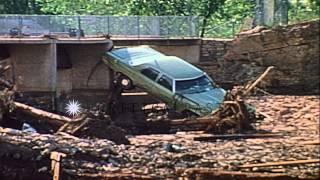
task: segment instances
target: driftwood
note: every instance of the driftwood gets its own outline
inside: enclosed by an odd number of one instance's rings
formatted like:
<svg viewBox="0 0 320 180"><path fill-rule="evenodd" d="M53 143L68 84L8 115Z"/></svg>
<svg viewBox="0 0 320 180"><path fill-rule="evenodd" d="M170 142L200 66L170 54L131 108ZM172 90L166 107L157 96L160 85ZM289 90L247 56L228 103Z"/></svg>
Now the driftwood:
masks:
<svg viewBox="0 0 320 180"><path fill-rule="evenodd" d="M262 81L262 80L270 71L271 70L275 67L273 66L271 66L267 68L264 73L261 74L257 79L258 80L256 80L246 88L243 94L243 95L247 95L252 89L256 87L257 84L261 81Z"/></svg>

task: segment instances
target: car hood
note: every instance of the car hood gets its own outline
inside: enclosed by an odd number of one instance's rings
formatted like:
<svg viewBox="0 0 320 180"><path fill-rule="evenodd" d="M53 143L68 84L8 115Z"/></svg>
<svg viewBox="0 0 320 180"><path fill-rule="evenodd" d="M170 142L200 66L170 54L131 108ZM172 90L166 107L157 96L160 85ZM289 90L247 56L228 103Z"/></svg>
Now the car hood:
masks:
<svg viewBox="0 0 320 180"><path fill-rule="evenodd" d="M224 89L220 88L215 88L211 90L198 93L187 94L183 94L183 96L198 104L201 108L205 108L207 110L211 111L219 107L222 102L223 102L226 92Z"/></svg>

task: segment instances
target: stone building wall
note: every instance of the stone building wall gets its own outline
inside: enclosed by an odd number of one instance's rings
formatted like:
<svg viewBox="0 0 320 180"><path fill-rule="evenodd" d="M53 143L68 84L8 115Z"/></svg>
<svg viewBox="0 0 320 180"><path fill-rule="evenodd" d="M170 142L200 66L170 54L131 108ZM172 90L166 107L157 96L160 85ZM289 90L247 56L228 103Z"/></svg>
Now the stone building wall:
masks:
<svg viewBox="0 0 320 180"><path fill-rule="evenodd" d="M230 49L232 43L232 39L221 39L207 38L203 38L201 42L200 53L200 62L206 62L211 61L209 62L216 61L218 64L218 62L223 60L223 56L224 56L228 49Z"/></svg>
<svg viewBox="0 0 320 180"><path fill-rule="evenodd" d="M241 85L253 80L269 66L275 66L275 68L260 85L271 92L276 93L309 94L319 93L320 75L319 68L319 20L313 21L270 29L264 27L260 27L238 34L236 38L232 40L228 39L202 39L200 49L200 58L199 63L194 64L208 73L217 83L223 86L228 85Z"/></svg>
<svg viewBox="0 0 320 180"><path fill-rule="evenodd" d="M275 68L265 81L264 86L270 89L274 92L283 92L287 93L291 92L296 93L319 93L319 20L270 29L259 27L239 34L237 38L233 41L232 46L225 56L224 55L223 81L227 82L242 83L250 79L260 73L269 66L274 66Z"/></svg>
<svg viewBox="0 0 320 180"><path fill-rule="evenodd" d="M55 51L55 45L51 44L16 44L8 46L11 54L10 59L12 62L14 67L12 68L15 78L15 83L18 90L23 92L27 91L50 92L55 91L56 81L56 61L52 61L55 59L55 55L51 52Z"/></svg>
<svg viewBox="0 0 320 180"><path fill-rule="evenodd" d="M220 83L221 76L221 72L223 68L223 57L231 46L232 42L232 39L222 39L208 38L204 38L201 40L200 51L200 56L199 63L193 64L203 70L217 82Z"/></svg>

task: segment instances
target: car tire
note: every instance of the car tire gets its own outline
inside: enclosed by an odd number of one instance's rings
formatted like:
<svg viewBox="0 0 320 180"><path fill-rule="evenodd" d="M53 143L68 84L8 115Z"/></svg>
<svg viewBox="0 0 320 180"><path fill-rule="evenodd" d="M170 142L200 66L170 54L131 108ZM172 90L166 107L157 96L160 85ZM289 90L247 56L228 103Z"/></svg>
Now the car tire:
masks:
<svg viewBox="0 0 320 180"><path fill-rule="evenodd" d="M121 85L122 89L126 90L130 90L134 88L133 85L132 80L128 77L124 75L121 75L118 79L119 84Z"/></svg>

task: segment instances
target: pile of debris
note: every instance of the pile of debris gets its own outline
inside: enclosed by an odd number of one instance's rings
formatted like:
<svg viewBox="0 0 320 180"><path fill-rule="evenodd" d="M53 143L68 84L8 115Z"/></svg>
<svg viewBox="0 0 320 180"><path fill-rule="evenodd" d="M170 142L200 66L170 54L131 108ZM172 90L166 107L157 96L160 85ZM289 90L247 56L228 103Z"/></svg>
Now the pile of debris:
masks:
<svg viewBox="0 0 320 180"><path fill-rule="evenodd" d="M115 126L108 115L104 112L97 109L99 107L95 107L89 110L83 109L80 117L76 118L72 118L61 115L56 114L24 104L20 102L15 101L15 94L17 94L14 90L14 85L10 82L4 79L1 75L6 71L10 69L10 65L4 66L0 66L0 125L5 127L8 121L15 121L23 130L22 126L29 127L36 126L34 127L39 127L40 132L50 133L57 132L63 132L82 137L88 138L92 137L101 138L105 138L113 141L119 144L128 144L129 142L125 136L125 132L120 128ZM34 131L38 128L28 128Z"/></svg>
<svg viewBox="0 0 320 180"><path fill-rule="evenodd" d="M46 135L24 132L0 127L0 136L1 144L0 151L1 161L6 162L9 158L11 163L2 163L1 172L10 178L21 177L31 178L32 174L41 177L50 177L50 154L57 151L62 155L60 165L62 179L69 177L77 179L94 178L92 179L113 178L151 179L160 178L177 178L181 177L192 179L196 177L206 179L228 179L233 178L258 179L294 179L298 178L305 179L319 179L320 152L319 145L319 110L319 97L294 97L272 96L252 97L250 101L268 116L267 120L255 123L255 128L259 130L259 134L214 135L201 132L179 132L175 134L144 135L129 137L130 145L117 145L111 141L99 139L83 139L64 133L59 133L55 135ZM23 167L16 165L22 162L29 165ZM11 167L16 167L13 173ZM264 131L269 133L260 134Z"/></svg>

